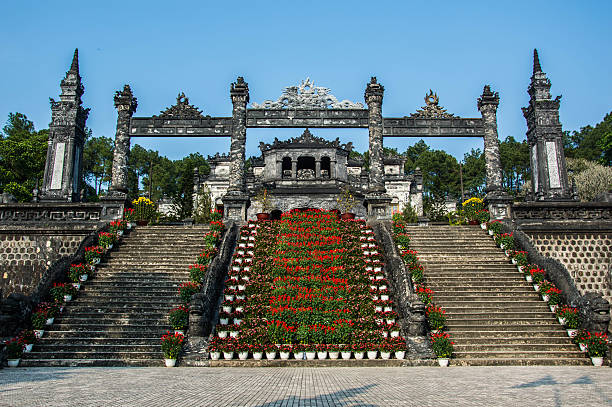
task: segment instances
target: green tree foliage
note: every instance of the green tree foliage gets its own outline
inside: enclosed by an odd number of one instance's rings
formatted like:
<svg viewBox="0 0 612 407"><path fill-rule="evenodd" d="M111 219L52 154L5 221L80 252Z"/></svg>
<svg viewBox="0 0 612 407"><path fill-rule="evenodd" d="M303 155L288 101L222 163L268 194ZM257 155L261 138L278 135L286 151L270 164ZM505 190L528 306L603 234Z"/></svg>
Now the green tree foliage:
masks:
<svg viewBox="0 0 612 407"><path fill-rule="evenodd" d="M21 202L32 201L32 191L37 181L42 180L47 150L48 130L35 131L33 122L27 119L26 115L19 113L10 113L6 124L0 134L0 191L11 193Z"/></svg>
<svg viewBox="0 0 612 407"><path fill-rule="evenodd" d="M508 136L505 140L500 143L500 154L502 170L502 181L503 185L509 193L516 195L524 183L529 178L530 168L529 147L526 140L520 142L516 141L512 136Z"/></svg>
<svg viewBox="0 0 612 407"><path fill-rule="evenodd" d="M612 112L606 115L602 121L593 127L589 125L580 129L580 131L575 131L570 135L566 132L564 141L565 147L565 153L568 158L585 159L591 161L597 161L608 166L612 166Z"/></svg>
<svg viewBox="0 0 612 407"><path fill-rule="evenodd" d="M578 195L582 201L592 201L599 195L612 189L612 167L603 165L599 163L582 159L575 159L567 158L568 171L576 186Z"/></svg>
<svg viewBox="0 0 612 407"><path fill-rule="evenodd" d="M104 184L107 188L110 184L112 172L113 150L113 140L107 137L98 137L94 138L89 138L86 140L83 152L83 169L85 181L92 184L94 195L99 195Z"/></svg>
<svg viewBox="0 0 612 407"><path fill-rule="evenodd" d="M486 184L485 161L483 152L479 149L473 149L468 153L464 154L462 173L463 171L463 177L464 191L465 195L474 196L484 196Z"/></svg>

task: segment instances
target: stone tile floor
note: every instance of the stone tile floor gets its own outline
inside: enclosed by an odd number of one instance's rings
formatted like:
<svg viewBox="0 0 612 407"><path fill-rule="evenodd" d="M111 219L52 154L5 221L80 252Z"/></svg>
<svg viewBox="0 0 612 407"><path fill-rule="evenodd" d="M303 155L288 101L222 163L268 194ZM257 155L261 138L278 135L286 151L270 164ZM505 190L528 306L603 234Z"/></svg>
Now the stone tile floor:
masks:
<svg viewBox="0 0 612 407"><path fill-rule="evenodd" d="M399 368L140 368L21 368L0 370L0 406L201 406L255 406L259 407L330 406L599 406L612 406L612 369L588 367L453 367L444 369L427 367Z"/></svg>

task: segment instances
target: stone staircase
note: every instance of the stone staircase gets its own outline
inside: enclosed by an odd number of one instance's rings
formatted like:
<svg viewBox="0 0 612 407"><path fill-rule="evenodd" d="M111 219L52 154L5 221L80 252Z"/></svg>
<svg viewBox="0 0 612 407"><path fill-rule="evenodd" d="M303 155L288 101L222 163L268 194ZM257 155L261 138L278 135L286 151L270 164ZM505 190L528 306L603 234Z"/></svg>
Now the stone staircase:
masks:
<svg viewBox="0 0 612 407"><path fill-rule="evenodd" d="M204 245L202 237L208 230L208 226L149 226L135 228L99 265L93 279L84 283L76 299L67 304L62 314L56 318L54 324L46 329L43 337L34 347L32 352L24 355L21 366L161 366L163 362L160 341L162 334L171 329L167 320L169 310L179 304L178 285L189 280L189 265L195 262Z"/></svg>
<svg viewBox="0 0 612 407"><path fill-rule="evenodd" d="M572 342L547 305L539 296L483 230L476 226L431 226L427 227L408 227L407 232L411 237L411 248L417 251L425 270L426 285L434 291L435 302L446 310L448 331L455 343L455 352L450 364L461 365L591 365L590 361Z"/></svg>

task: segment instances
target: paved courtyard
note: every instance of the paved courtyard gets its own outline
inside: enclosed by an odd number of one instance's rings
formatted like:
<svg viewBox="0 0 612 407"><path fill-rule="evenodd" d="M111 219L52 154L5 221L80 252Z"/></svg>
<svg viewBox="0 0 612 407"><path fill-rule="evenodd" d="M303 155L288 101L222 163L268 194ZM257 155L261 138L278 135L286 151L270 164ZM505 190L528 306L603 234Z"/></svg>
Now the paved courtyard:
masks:
<svg viewBox="0 0 612 407"><path fill-rule="evenodd" d="M426 367L400 368L304 368L24 368L0 370L0 406L208 406L441 406L612 406L612 369L587 367L455 367L445 369Z"/></svg>

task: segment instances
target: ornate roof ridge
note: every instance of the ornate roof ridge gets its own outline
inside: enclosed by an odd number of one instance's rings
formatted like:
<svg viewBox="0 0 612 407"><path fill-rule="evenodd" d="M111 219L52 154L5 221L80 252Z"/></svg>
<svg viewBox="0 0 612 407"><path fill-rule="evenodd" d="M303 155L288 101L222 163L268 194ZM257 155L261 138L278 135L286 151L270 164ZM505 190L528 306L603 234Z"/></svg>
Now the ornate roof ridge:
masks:
<svg viewBox="0 0 612 407"><path fill-rule="evenodd" d="M448 113L445 109L438 105L439 101L439 96L430 89L428 94L424 98L426 105L416 111L415 113L411 114L411 117L430 118L452 118L457 117L452 114Z"/></svg>
<svg viewBox="0 0 612 407"><path fill-rule="evenodd" d="M346 100L339 101L335 96L331 94L329 88L315 86L314 82L308 78L305 80L301 81L300 85L285 87L282 94L276 101L266 100L262 104L252 103L252 108L259 109L285 109L289 108L294 109L364 109L363 104Z"/></svg>
<svg viewBox="0 0 612 407"><path fill-rule="evenodd" d="M306 128L301 136L288 139L289 140L281 141L275 137L274 141L270 144L260 142L259 148L263 152L271 149L293 147L297 145L316 145L324 147L331 147L345 150L350 152L353 147L351 142L342 145L338 137L332 141L327 140L323 138L315 136Z"/></svg>
<svg viewBox="0 0 612 407"><path fill-rule="evenodd" d="M161 113L157 116L152 117L167 118L197 119L205 118L203 115L201 110L194 106L189 103L189 99L185 96L184 92L178 93L176 104L170 107L165 110L160 112Z"/></svg>

